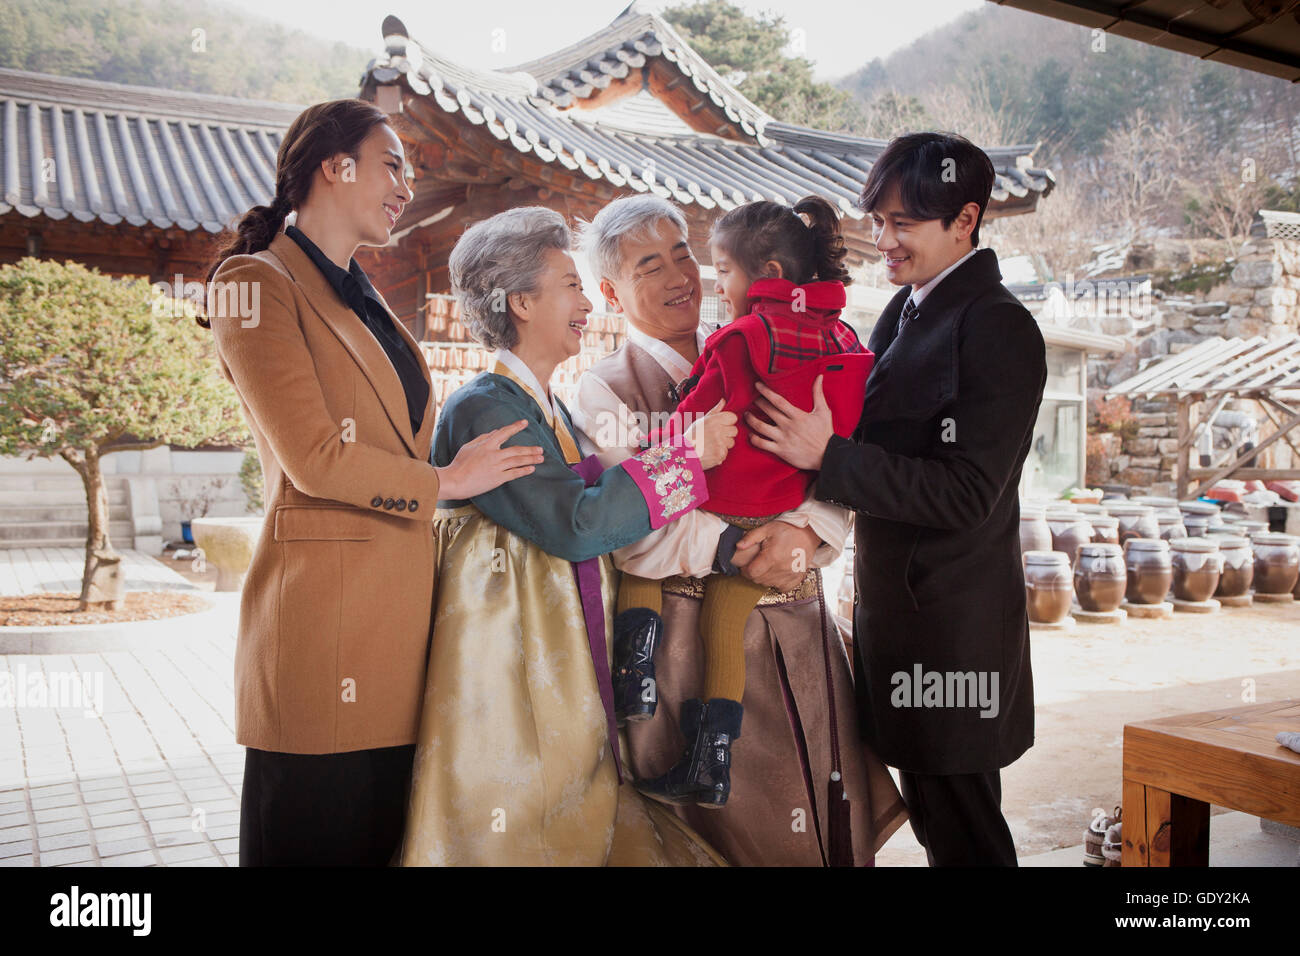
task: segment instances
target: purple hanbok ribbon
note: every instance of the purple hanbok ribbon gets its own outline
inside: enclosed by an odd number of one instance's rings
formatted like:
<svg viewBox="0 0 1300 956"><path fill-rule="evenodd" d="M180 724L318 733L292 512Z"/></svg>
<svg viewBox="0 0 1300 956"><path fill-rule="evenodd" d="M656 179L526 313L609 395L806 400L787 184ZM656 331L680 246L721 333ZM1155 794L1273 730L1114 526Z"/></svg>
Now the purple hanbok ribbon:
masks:
<svg viewBox="0 0 1300 956"><path fill-rule="evenodd" d="M599 558L589 558L572 564L579 591L594 669L607 721L608 738L613 752L619 784L623 782L620 751L611 675L608 660ZM582 478L588 488L594 485L605 470L595 455L591 455L580 462L569 467Z"/></svg>

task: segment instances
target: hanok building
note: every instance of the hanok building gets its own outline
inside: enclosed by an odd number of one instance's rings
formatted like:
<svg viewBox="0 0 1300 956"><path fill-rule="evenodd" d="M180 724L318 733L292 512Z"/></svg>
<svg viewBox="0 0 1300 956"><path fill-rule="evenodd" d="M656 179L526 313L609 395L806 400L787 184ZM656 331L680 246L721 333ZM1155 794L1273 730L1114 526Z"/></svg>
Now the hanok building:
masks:
<svg viewBox="0 0 1300 956"><path fill-rule="evenodd" d="M665 20L632 4L605 29L546 57L502 71L467 68L415 41L395 16L383 20L384 53L367 64L357 95L405 118L402 131L416 193L386 249L359 251L358 258L399 317L425 346L440 399L484 364L481 350L470 344L448 293L447 256L466 225L508 208L537 204L558 210L571 220L589 217L618 196L651 191L680 205L690 225L690 242L708 277L706 232L718 214L757 198L791 202L811 192L825 196L842 211L851 268L862 269L879 260L870 241L870 224L853 203L885 141L825 132L778 121L748 100L703 60ZM0 70L0 152L4 192L0 207L0 264L29 255L77 261L113 274L144 276L155 282L201 281L221 229L273 195L276 152L290 122L303 107ZM1032 212L1054 185L1051 172L1033 165L1031 145L985 146L997 173L987 218ZM567 381L621 341L621 317L595 314ZM119 474L185 471L234 473L227 462L215 468L180 462L197 453L177 449L165 464L154 452L122 453ZM893 289L855 286L848 316L865 333ZM183 496L152 506L172 538ZM243 500L236 486L213 513L240 511ZM133 508L148 508L149 493L131 489ZM708 282L705 291L705 321L717 312ZM0 470L20 470L15 462L0 462Z"/></svg>

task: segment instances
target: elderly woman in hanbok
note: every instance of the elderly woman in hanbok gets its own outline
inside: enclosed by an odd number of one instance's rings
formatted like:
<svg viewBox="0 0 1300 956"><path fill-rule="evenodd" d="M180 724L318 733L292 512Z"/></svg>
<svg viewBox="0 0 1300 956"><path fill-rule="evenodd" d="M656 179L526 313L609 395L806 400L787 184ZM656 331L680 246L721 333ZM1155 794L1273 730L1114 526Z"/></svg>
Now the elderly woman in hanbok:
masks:
<svg viewBox="0 0 1300 956"><path fill-rule="evenodd" d="M620 755L610 676L610 633L618 582L608 554L691 511L708 498L703 472L723 459L736 434L735 416L719 411L703 417L680 445L656 447L609 469L579 455L569 412L548 387L554 368L578 353L589 310L571 254L572 236L558 212L530 206L509 210L467 229L450 256L449 271L465 324L477 340L496 351L490 368L453 393L440 414L433 443L434 463L450 462L461 446L520 418L530 423L507 443L542 446L545 458L532 474L466 501L441 501L434 522L438 569L433 633L401 860L404 865L489 865L716 864L722 859L676 816L637 794Z"/></svg>

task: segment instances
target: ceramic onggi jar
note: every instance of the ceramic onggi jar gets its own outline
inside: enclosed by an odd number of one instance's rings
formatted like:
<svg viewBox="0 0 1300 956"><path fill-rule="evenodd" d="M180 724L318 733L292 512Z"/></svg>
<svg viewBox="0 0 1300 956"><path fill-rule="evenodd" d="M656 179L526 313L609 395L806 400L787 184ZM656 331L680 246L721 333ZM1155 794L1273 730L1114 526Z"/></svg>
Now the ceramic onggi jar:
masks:
<svg viewBox="0 0 1300 956"><path fill-rule="evenodd" d="M1069 562L1066 555L1057 551L1031 551L1024 554L1024 567L1028 615L1031 622L1053 624L1061 622L1068 614L1072 603L1073 591Z"/></svg>
<svg viewBox="0 0 1300 956"><path fill-rule="evenodd" d="M1121 545L1134 538L1159 539L1160 533L1155 510L1149 506L1131 503L1117 503L1107 506L1108 513L1119 520L1119 541Z"/></svg>
<svg viewBox="0 0 1300 956"><path fill-rule="evenodd" d="M1207 601L1217 589L1223 568L1223 559L1216 539L1205 537L1187 537L1170 542L1172 554L1174 596L1181 601L1199 603Z"/></svg>
<svg viewBox="0 0 1300 956"><path fill-rule="evenodd" d="M1104 515L1089 516L1089 520L1092 527L1091 543L1098 544L1119 544L1119 519L1112 516Z"/></svg>
<svg viewBox="0 0 1300 956"><path fill-rule="evenodd" d="M1300 537L1280 533L1262 532L1250 536L1254 553L1254 589L1257 594L1282 594L1293 592L1300 574Z"/></svg>
<svg viewBox="0 0 1300 956"><path fill-rule="evenodd" d="M1218 586L1215 592L1215 597L1237 597L1245 595L1250 590L1253 579L1254 564L1253 553L1248 539L1241 536L1218 534L1212 537L1218 544L1223 563L1223 567Z"/></svg>
<svg viewBox="0 0 1300 956"><path fill-rule="evenodd" d="M1080 512L1050 509L1046 513L1046 520L1051 533L1051 549L1065 554L1073 567L1079 546L1090 542L1092 534L1092 527L1087 517Z"/></svg>
<svg viewBox="0 0 1300 956"><path fill-rule="evenodd" d="M1074 573L1074 588L1079 605L1084 611L1108 613L1115 610L1124 599L1127 583L1127 574L1123 550L1115 543L1092 543L1080 546Z"/></svg>
<svg viewBox="0 0 1300 956"><path fill-rule="evenodd" d="M1022 555L1031 551L1052 551L1052 536L1042 507L1022 503L1020 507L1020 518L1019 533Z"/></svg>
<svg viewBox="0 0 1300 956"><path fill-rule="evenodd" d="M1173 571L1169 542L1160 539L1132 538L1124 546L1127 576L1126 600L1132 604L1160 604L1164 601L1172 583Z"/></svg>

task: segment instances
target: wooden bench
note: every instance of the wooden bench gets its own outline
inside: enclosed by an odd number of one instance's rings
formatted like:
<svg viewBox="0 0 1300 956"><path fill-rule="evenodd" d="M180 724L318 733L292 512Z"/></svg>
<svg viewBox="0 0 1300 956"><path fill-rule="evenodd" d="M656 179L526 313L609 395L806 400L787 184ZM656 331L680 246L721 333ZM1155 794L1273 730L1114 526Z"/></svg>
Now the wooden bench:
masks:
<svg viewBox="0 0 1300 956"><path fill-rule="evenodd" d="M1122 866L1208 866L1210 803L1300 827L1300 754L1281 746L1275 738L1279 731L1300 731L1300 701L1289 700L1218 711L1181 715L1129 724L1124 726L1123 761Z"/></svg>

